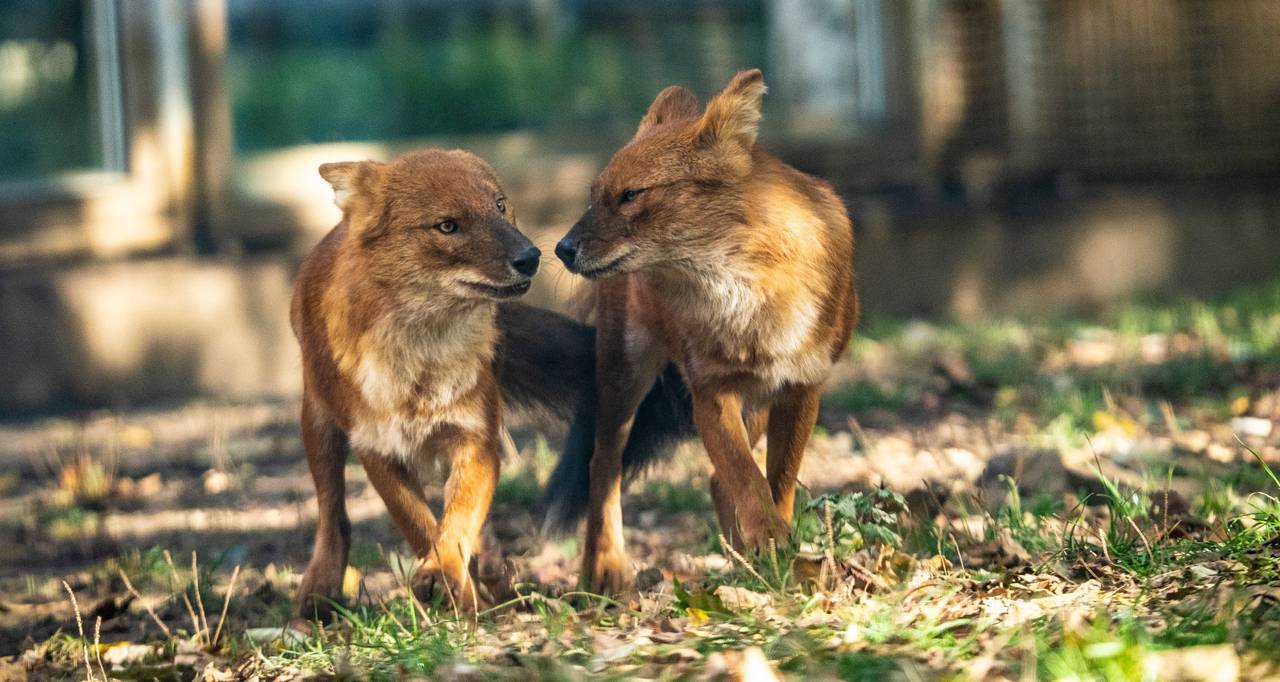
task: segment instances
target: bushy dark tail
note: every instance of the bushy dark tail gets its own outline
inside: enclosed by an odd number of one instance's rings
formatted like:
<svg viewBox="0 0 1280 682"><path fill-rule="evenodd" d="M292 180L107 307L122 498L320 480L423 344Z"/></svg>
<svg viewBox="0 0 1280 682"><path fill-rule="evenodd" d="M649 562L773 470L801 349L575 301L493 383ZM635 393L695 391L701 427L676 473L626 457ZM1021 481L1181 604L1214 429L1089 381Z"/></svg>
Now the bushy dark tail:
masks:
<svg viewBox="0 0 1280 682"><path fill-rule="evenodd" d="M556 313L518 303L503 303L498 308L499 345L498 366L503 402L507 409L545 415L557 421L571 421L562 456L550 478L544 497L547 530L570 530L586 512L589 486L589 467L594 445L597 399L595 380L595 329ZM689 394L675 367L668 366L639 406L623 458L624 480L630 480L655 461L668 455L680 440L694 434Z"/></svg>
<svg viewBox="0 0 1280 682"><path fill-rule="evenodd" d="M692 407L688 391L674 366L668 366L638 407L629 438L623 456L624 483L631 480L650 464L669 455L680 440L695 434L692 417ZM571 532L587 511L589 487L589 470L594 447L595 426L598 402L594 383L581 392L561 457L549 480L544 496L545 517L544 532Z"/></svg>
<svg viewBox="0 0 1280 682"><path fill-rule="evenodd" d="M503 401L508 410L541 413L561 422L568 422L574 415L575 408L588 390L594 395L595 343L594 328L579 323L563 315L518 303L499 304L497 321L500 334L498 353L498 369Z"/></svg>

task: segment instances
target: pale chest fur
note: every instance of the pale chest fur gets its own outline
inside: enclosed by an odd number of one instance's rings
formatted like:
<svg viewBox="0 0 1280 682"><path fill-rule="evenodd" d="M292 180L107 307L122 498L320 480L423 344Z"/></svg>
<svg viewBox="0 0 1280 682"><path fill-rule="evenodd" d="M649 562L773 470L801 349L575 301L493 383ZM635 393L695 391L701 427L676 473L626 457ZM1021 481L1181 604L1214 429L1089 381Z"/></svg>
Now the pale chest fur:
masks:
<svg viewBox="0 0 1280 682"><path fill-rule="evenodd" d="M386 318L364 333L357 344L357 351L342 359L340 366L358 390L361 405L354 411L349 435L353 446L411 461L423 456L424 445L447 425L467 432L484 433L490 419L488 401L480 388L490 370L497 336L492 311L481 310L451 318L444 324L408 316Z"/></svg>
<svg viewBox="0 0 1280 682"><path fill-rule="evenodd" d="M752 375L759 383L759 391L769 392L788 384L812 385L824 381L832 365L829 351L815 340L820 323L821 306L818 291L808 286L790 286L780 290L755 271L727 257L696 269L683 271L678 278L665 278L651 283L652 293L661 303L664 314L678 331L676 341L686 371L704 377ZM768 279L786 281L784 273L775 273Z"/></svg>

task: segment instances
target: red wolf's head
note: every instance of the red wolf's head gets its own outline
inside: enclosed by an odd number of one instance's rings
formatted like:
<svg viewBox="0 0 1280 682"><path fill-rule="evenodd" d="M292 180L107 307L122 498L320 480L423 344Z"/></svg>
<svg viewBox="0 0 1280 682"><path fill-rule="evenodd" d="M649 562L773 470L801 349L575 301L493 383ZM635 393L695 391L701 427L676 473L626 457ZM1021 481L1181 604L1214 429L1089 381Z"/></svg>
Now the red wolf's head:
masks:
<svg viewBox="0 0 1280 682"><path fill-rule="evenodd" d="M327 163L320 166L320 173L335 189L335 202L341 208L348 226L348 234L368 276L391 287L401 297L425 296L470 299L496 299L516 296L528 290L541 254L515 226L511 208L491 167L468 151L431 149L413 152L387 164L370 161Z"/></svg>
<svg viewBox="0 0 1280 682"><path fill-rule="evenodd" d="M633 138L616 153L592 185L588 209L556 247L556 253L571 271L593 279L636 271L651 265L701 257L699 246L721 238L725 224L742 221L741 181L750 174L765 84L760 70L741 71L702 111L695 96L683 86L670 86L656 96Z"/></svg>

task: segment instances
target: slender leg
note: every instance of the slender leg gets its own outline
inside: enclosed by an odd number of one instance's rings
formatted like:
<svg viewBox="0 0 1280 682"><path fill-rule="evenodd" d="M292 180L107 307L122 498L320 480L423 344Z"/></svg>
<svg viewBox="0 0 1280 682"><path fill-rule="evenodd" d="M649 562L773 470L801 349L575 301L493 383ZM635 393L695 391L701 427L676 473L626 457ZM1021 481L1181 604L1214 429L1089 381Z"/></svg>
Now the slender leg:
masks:
<svg viewBox="0 0 1280 682"><path fill-rule="evenodd" d="M597 330L597 381L599 400L594 448L590 465L590 483L581 582L586 589L616 593L629 581L630 573L623 532L621 502L622 458L637 408L657 377L665 360L656 345L643 343L647 336L633 326L628 335L628 323L623 313L608 317L608 312L603 310Z"/></svg>
<svg viewBox="0 0 1280 682"><path fill-rule="evenodd" d="M771 494L780 516L788 522L792 520L797 479L807 443L817 419L819 407L820 389L813 387L797 387L780 398L774 405L769 417L766 468Z"/></svg>
<svg viewBox="0 0 1280 682"><path fill-rule="evenodd" d="M711 493L721 530L732 545L739 549L745 549L741 532L738 525L737 514L732 497L725 488L725 482L713 472L710 482ZM754 460L755 448L767 430L769 410L766 406L746 411L744 421L747 432L747 441L752 449Z"/></svg>
<svg viewBox="0 0 1280 682"><path fill-rule="evenodd" d="M427 557L421 573L415 579L415 589L421 594L431 594L442 589L451 591L451 603L466 612L473 612L479 607L480 597L470 575L470 561L480 544L480 532L487 515L498 480L500 467L499 444L496 438L467 434L450 443L450 474L445 487L444 509L439 528L439 535L434 551Z"/></svg>
<svg viewBox="0 0 1280 682"><path fill-rule="evenodd" d="M301 419L301 426L304 449L317 494L318 516L312 556L299 587L297 603L298 615L303 618L330 615L332 601L340 600L343 578L349 554L351 528L345 505L344 466L348 450L345 436L337 426L322 415L310 398L304 398Z"/></svg>
<svg viewBox="0 0 1280 682"><path fill-rule="evenodd" d="M694 387L693 392L694 422L715 469L713 488L729 499L737 521L736 528L746 546L759 550L767 547L770 540L783 541L789 533L788 524L777 514L768 485L752 455L743 418L741 397L733 392ZM728 534L735 529L721 527Z"/></svg>
<svg viewBox="0 0 1280 682"><path fill-rule="evenodd" d="M358 456L366 471L368 479L383 500L393 521L417 556L426 559L434 550L434 539L437 535L437 522L429 506L423 490L416 477L403 462L393 457L370 451L360 450Z"/></svg>

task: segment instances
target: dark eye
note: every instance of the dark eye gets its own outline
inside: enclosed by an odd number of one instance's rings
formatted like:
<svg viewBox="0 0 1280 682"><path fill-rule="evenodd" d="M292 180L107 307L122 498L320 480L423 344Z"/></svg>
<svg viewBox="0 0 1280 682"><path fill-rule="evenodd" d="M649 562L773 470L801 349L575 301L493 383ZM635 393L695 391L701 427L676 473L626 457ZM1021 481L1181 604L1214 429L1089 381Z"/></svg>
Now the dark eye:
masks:
<svg viewBox="0 0 1280 682"><path fill-rule="evenodd" d="M442 233L449 234L456 232L458 228L457 222L453 220L444 220L435 224L434 227Z"/></svg>
<svg viewBox="0 0 1280 682"><path fill-rule="evenodd" d="M639 195L642 190L634 189L625 189L620 196L619 203L627 203L632 201Z"/></svg>
<svg viewBox="0 0 1280 682"><path fill-rule="evenodd" d="M506 202L505 198L498 198L496 201L497 210L501 213L505 214L506 210Z"/></svg>

